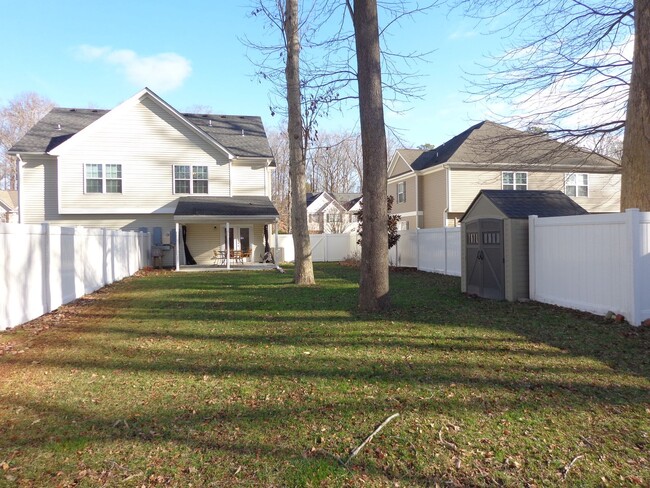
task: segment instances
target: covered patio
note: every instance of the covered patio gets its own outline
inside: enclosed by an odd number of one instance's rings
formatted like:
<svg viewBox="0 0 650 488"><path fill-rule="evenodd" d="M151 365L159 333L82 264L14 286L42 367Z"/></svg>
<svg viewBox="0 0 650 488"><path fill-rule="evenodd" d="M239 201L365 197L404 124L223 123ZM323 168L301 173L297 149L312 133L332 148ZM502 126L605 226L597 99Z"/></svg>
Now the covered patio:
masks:
<svg viewBox="0 0 650 488"><path fill-rule="evenodd" d="M277 255L277 238L279 214L268 197L256 196L240 196L236 197L184 197L179 199L174 216L176 229L175 262L177 271L197 270L264 269L274 268L273 257ZM274 246L271 246L270 237L275 233Z"/></svg>

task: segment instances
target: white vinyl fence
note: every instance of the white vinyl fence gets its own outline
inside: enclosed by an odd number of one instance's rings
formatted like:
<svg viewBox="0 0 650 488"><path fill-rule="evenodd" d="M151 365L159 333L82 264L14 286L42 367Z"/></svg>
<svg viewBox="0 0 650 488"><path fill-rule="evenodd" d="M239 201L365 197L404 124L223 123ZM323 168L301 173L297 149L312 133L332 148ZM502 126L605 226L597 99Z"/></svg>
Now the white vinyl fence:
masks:
<svg viewBox="0 0 650 488"><path fill-rule="evenodd" d="M0 224L0 324L0 330L15 326L38 317L55 309L62 305L113 282L123 279L151 263L151 246L150 235L146 233L116 231L107 229L65 228L47 225Z"/></svg>
<svg viewBox="0 0 650 488"><path fill-rule="evenodd" d="M439 228L437 229L424 229L409 231L400 231L400 238L396 246L389 250L389 261L392 265L416 268L420 270L457 276L461 275L461 261L460 228ZM350 234L314 234L310 235L313 256L313 262L333 262L340 261L348 257L359 257L362 249L357 244L357 233ZM293 261L295 257L292 235L278 235L278 246L281 250L279 258L284 261Z"/></svg>
<svg viewBox="0 0 650 488"><path fill-rule="evenodd" d="M538 218L531 215L529 222L530 299L563 306L603 315L610 311L623 315L630 324L638 325L650 316L650 212L643 212L633 209L624 213L565 217Z"/></svg>

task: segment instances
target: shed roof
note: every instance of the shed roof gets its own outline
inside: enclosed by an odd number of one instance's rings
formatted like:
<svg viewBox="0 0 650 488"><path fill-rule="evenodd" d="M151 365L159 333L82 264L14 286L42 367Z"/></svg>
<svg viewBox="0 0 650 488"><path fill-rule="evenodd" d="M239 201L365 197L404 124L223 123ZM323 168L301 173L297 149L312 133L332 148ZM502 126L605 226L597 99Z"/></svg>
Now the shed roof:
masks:
<svg viewBox="0 0 650 488"><path fill-rule="evenodd" d="M589 214L586 210L561 191L555 190L481 190L470 205L461 219L461 222L469 214L479 198L483 197L488 199L505 217L515 219L526 219L531 215L542 217L567 216Z"/></svg>

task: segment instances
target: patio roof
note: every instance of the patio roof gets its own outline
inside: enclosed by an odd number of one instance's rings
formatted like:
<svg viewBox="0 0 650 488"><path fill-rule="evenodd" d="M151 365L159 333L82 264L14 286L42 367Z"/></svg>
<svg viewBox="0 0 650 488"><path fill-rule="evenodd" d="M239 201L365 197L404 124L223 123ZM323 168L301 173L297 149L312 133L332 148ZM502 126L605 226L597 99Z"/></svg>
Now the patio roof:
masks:
<svg viewBox="0 0 650 488"><path fill-rule="evenodd" d="M181 222L232 221L247 221L274 222L278 220L279 214L271 201L268 197L258 196L212 197L182 197L178 201L173 220Z"/></svg>

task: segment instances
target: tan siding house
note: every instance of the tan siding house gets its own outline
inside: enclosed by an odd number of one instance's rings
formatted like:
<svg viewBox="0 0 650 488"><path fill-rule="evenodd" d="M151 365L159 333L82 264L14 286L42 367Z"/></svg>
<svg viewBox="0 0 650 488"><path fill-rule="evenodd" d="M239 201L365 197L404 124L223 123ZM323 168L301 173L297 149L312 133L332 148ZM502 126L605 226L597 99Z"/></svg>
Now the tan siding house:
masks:
<svg viewBox="0 0 650 488"><path fill-rule="evenodd" d="M526 133L487 121L474 126L436 148L428 151L401 149L396 152L389 165L388 193L396 199L400 190L406 188L406 200L393 206L393 212L401 215L410 227L430 228L459 225L459 221L481 189L531 190L560 190L589 212L618 212L620 205L620 164L613 160L575 147L563 145L538 134Z"/></svg>
<svg viewBox="0 0 650 488"><path fill-rule="evenodd" d="M201 114L181 114L147 88L112 110L69 109L55 108L9 151L20 159L19 180L20 221L24 223L46 222L63 226L101 227L128 230L145 230L152 233L155 244L176 246L177 253L167 252L165 264L213 264L216 253L229 251L228 262L235 251L246 260L257 260L270 244L264 240L264 226L275 226L278 215L270 200L270 173L275 165L260 117Z"/></svg>

